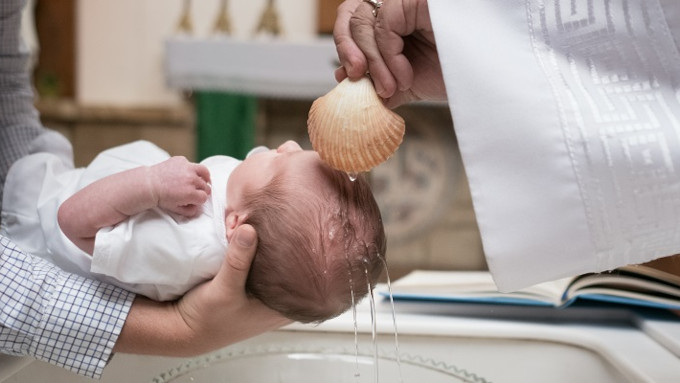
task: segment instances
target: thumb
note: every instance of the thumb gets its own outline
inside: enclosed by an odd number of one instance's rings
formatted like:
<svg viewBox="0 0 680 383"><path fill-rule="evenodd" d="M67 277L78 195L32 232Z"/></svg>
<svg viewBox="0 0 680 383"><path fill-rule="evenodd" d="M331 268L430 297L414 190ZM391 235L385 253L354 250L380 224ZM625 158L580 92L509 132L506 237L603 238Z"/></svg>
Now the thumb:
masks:
<svg viewBox="0 0 680 383"><path fill-rule="evenodd" d="M252 226L244 223L237 228L227 250L226 258L215 279L218 279L230 289L234 291L244 291L247 278L255 253L257 246L257 234Z"/></svg>

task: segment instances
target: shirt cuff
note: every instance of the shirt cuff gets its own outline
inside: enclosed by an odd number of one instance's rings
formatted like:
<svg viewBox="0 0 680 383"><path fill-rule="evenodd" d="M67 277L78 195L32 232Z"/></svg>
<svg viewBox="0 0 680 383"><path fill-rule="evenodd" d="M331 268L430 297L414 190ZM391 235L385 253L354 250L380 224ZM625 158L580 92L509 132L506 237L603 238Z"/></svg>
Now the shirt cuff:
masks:
<svg viewBox="0 0 680 383"><path fill-rule="evenodd" d="M97 281L59 271L52 297L47 300L40 333L34 338L32 355L38 359L60 366L78 374L99 379L111 356L113 348L121 331L135 295L123 289Z"/></svg>

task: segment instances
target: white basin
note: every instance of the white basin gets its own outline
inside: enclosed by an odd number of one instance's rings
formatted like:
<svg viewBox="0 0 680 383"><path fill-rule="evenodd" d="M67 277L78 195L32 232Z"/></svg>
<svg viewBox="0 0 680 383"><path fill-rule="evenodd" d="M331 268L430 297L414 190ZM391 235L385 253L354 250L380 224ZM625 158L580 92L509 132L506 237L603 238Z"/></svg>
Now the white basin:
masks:
<svg viewBox="0 0 680 383"><path fill-rule="evenodd" d="M105 371L102 382L172 382L176 383L223 382L377 382L433 383L466 381L473 382L680 382L680 360L673 350L641 330L644 320L629 320L619 311L596 310L599 319L590 318L562 320L569 312L521 310L526 318L517 317L517 307L483 306L493 318L482 319L463 312L460 305L397 303L397 318L400 365L397 362L391 309L388 302L379 302L376 316L377 330L377 359L371 332L371 318L368 302L364 301L358 308L359 350L357 358L352 312L317 326L295 324L198 358L188 359L116 355ZM32 362L1 382L6 383L25 383L42 381L75 383L92 381L40 362ZM680 324L666 321L677 335ZM611 315L614 321L604 322L601 317ZM531 319L537 312L542 320Z"/></svg>
<svg viewBox="0 0 680 383"><path fill-rule="evenodd" d="M385 382L414 381L433 383L468 382L487 382L484 379L454 366L427 359L402 355L398 361L393 354L387 354L376 357L360 350L358 354L348 348L319 346L315 339L307 337L305 345L297 344L293 346L282 345L291 340L286 338L274 342L264 347L236 348L218 353L180 365L155 377L153 383L182 383L219 381L249 383L272 382L317 382L321 381L331 383L385 381Z"/></svg>

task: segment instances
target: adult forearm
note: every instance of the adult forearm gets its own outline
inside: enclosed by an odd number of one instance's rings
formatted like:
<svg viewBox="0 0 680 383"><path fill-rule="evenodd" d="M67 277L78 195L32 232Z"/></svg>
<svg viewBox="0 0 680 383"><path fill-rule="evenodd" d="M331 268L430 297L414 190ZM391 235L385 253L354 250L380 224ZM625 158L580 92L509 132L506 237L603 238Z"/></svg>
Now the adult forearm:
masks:
<svg viewBox="0 0 680 383"><path fill-rule="evenodd" d="M252 299L247 305L236 304L231 307L217 307L213 310L198 313L201 317L189 315L179 302L158 302L138 295L133 303L121 332L114 348L114 352L179 357L186 357L200 355L280 327L291 322ZM221 305L230 303L224 302Z"/></svg>
<svg viewBox="0 0 680 383"><path fill-rule="evenodd" d="M118 352L136 354L184 357L199 355L233 343L246 337L238 337L236 333L232 339L218 340L217 333L213 334L202 333L198 328L192 328L183 318L176 302L158 302L138 295L131 308L124 326L113 351ZM224 318L224 323L229 323L229 318ZM243 318L231 318L235 320L243 320ZM210 315L206 313L206 317Z"/></svg>
<svg viewBox="0 0 680 383"><path fill-rule="evenodd" d="M197 343L180 315L174 302L157 302L141 296L137 296L132 306L114 349L115 352L138 354L174 356L190 356L209 351L209 348Z"/></svg>

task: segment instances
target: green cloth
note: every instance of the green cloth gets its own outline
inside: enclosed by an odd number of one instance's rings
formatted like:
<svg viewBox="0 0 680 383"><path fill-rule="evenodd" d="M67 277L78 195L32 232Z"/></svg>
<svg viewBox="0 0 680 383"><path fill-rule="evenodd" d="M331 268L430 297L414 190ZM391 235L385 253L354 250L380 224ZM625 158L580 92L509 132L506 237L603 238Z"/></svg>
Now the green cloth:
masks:
<svg viewBox="0 0 680 383"><path fill-rule="evenodd" d="M201 91L195 93L195 103L197 119L197 160L199 161L207 157L215 155L227 155L243 160L254 144L255 123L257 110L257 99L252 96L248 96L218 92Z"/></svg>

